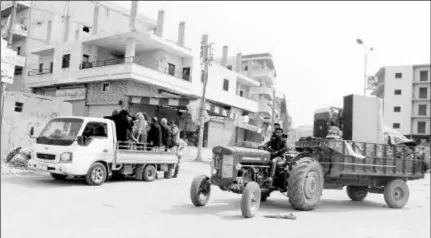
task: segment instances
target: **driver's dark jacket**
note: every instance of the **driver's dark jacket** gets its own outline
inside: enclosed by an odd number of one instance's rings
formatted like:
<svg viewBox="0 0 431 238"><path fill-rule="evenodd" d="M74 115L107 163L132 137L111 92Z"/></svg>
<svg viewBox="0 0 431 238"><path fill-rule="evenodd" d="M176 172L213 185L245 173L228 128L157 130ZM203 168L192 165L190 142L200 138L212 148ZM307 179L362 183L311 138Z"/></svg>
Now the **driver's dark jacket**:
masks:
<svg viewBox="0 0 431 238"><path fill-rule="evenodd" d="M272 149L275 153L276 152L273 157L280 156L286 152L288 151L287 145L286 144L286 140L283 138L272 137L271 140L266 143L265 146Z"/></svg>

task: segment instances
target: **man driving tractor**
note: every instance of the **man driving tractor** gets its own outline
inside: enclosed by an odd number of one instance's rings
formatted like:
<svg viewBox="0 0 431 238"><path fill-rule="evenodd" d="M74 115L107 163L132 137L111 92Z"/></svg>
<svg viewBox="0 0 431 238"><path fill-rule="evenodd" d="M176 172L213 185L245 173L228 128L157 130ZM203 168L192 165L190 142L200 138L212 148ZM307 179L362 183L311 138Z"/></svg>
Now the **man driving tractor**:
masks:
<svg viewBox="0 0 431 238"><path fill-rule="evenodd" d="M270 156L271 161L270 176L269 181L272 185L273 176L274 178L276 170L276 165L284 160L283 155L285 153L288 151L285 134L284 134L283 130L279 127L277 127L274 132L274 136L272 136L270 140L266 143L265 144L265 148L269 149L271 153L271 158Z"/></svg>

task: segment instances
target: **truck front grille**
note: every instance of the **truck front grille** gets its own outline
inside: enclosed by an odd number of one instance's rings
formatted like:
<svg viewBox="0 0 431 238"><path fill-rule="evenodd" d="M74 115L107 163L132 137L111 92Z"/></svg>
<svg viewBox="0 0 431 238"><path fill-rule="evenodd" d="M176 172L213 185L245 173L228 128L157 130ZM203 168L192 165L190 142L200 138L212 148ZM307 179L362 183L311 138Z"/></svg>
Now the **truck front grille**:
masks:
<svg viewBox="0 0 431 238"><path fill-rule="evenodd" d="M40 153L36 153L37 158L45 160L55 160L55 155L49 154Z"/></svg>

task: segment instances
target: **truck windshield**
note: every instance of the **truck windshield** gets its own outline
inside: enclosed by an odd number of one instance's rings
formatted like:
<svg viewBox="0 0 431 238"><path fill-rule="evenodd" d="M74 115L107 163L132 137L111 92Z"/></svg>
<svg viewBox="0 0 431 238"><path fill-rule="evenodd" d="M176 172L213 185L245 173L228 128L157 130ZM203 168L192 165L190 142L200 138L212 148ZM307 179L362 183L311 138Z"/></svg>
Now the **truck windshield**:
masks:
<svg viewBox="0 0 431 238"><path fill-rule="evenodd" d="M39 136L36 140L36 143L41 144L52 145L69 146L74 142L83 123L83 119L69 118L61 118L57 119L54 119L49 122L42 131Z"/></svg>

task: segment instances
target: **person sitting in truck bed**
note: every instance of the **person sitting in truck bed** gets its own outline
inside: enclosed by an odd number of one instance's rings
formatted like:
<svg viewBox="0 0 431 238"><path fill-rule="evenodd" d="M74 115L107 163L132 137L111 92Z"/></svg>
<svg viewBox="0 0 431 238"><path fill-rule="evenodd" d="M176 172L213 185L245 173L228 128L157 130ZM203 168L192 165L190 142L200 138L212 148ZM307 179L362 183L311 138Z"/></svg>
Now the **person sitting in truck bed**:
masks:
<svg viewBox="0 0 431 238"><path fill-rule="evenodd" d="M152 148L156 148L162 145L162 135L161 128L156 117L154 117L153 116L150 130L148 134L148 142L151 146Z"/></svg>

